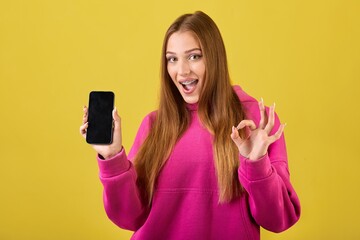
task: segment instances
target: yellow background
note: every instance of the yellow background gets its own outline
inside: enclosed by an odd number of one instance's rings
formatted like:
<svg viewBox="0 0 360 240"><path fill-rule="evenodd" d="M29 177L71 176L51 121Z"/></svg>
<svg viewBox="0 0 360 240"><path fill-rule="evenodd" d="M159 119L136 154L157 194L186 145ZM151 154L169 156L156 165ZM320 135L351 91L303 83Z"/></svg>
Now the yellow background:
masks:
<svg viewBox="0 0 360 240"><path fill-rule="evenodd" d="M78 132L82 116L82 107L87 104L89 90L113 90L116 94L116 104L122 117L124 145L129 150L142 117L156 107L159 85L159 67L161 46L164 33L173 20L180 14L202 10L209 14L219 26L224 38L233 82L242 86L245 91L257 98L263 97L268 105L275 101L280 119L287 123L286 134L292 182L302 202L302 217L292 229L279 235L262 230L263 239L359 239L360 194L359 189L359 146L360 44L360 1L333 0L217 1L109 1L80 0L44 1L1 0L0 5L0 146L1 150L0 181L0 239L129 239L131 232L119 229L106 218L102 203L102 187L98 179L98 170L94 152L85 142Z"/></svg>

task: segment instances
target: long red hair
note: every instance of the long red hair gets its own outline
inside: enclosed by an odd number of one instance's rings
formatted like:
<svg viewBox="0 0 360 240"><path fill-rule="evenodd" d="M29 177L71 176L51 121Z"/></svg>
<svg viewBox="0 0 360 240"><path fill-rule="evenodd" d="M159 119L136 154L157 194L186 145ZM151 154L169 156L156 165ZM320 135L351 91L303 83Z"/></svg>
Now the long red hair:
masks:
<svg viewBox="0 0 360 240"><path fill-rule="evenodd" d="M228 69L225 47L219 30L213 20L203 12L198 11L193 14L186 14L179 17L167 30L163 43L161 65L161 86L159 107L152 128L137 154L134 161L138 177L137 182L141 192L144 202L150 205L154 191L157 177L165 163L177 141L188 127L190 119L186 104L167 71L166 49L169 37L174 33L180 31L190 31L194 33L200 44L205 62L206 73L198 104L198 114L202 123L214 137L213 147L214 151L214 162L217 175L219 190L219 202L227 202L241 194L242 188L237 175L237 170L239 166L238 150L230 137L231 127L238 124L245 116L241 103L231 85ZM245 135L242 130L240 136Z"/></svg>

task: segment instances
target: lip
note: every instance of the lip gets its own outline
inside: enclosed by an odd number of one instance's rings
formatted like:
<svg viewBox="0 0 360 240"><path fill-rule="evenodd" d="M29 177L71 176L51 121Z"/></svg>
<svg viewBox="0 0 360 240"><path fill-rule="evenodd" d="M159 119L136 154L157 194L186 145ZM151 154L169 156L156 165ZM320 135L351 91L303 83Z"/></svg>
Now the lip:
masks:
<svg viewBox="0 0 360 240"><path fill-rule="evenodd" d="M198 82L198 79L192 78L188 78L186 79L182 79L178 81L179 84L182 92L187 95L191 94L196 90ZM194 86L190 89L189 90L184 87L183 84L183 83L188 82L194 82L192 81L197 81Z"/></svg>

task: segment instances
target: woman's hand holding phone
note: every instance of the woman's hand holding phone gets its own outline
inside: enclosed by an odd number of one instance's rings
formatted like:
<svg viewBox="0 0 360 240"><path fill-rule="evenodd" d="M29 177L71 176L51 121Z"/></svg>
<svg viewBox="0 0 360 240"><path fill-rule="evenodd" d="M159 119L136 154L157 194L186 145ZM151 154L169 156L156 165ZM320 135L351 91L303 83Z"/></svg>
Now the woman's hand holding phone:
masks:
<svg viewBox="0 0 360 240"><path fill-rule="evenodd" d="M122 149L122 141L121 124L121 120L120 116L119 116L116 108L114 108L112 112L113 121L114 125L113 132L113 138L111 144L91 144L91 145L99 155L101 155L104 159L108 159L114 156L119 153ZM86 140L86 135L88 127L88 109L85 105L83 110L84 112L82 124L80 127L80 133Z"/></svg>

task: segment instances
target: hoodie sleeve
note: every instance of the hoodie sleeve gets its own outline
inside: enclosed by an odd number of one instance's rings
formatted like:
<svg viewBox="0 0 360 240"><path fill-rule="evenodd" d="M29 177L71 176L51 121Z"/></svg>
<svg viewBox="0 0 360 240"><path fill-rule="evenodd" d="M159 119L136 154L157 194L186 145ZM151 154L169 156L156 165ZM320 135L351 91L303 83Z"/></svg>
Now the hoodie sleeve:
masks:
<svg viewBox="0 0 360 240"><path fill-rule="evenodd" d="M251 161L240 155L239 179L242 185L246 190L249 195L249 203L252 216L259 225L268 230L274 232L280 232L287 229L297 222L300 216L300 203L297 195L293 187L290 182L290 176L288 168L288 163L284 135L283 133L281 138L269 146L267 154L257 161ZM276 114L275 125L271 133L274 134L280 125L279 117Z"/></svg>
<svg viewBox="0 0 360 240"><path fill-rule="evenodd" d="M149 211L148 207L143 205L141 199L139 191L136 183L137 175L132 160L147 135L151 125L151 118L152 114L145 117L139 129L129 155L128 157L124 149L119 153L113 157L107 160L103 160L98 156L97 158L98 162L100 179L104 189L103 194L103 198L105 210L110 220L114 222L118 226L124 229L135 231L144 223L148 215Z"/></svg>

